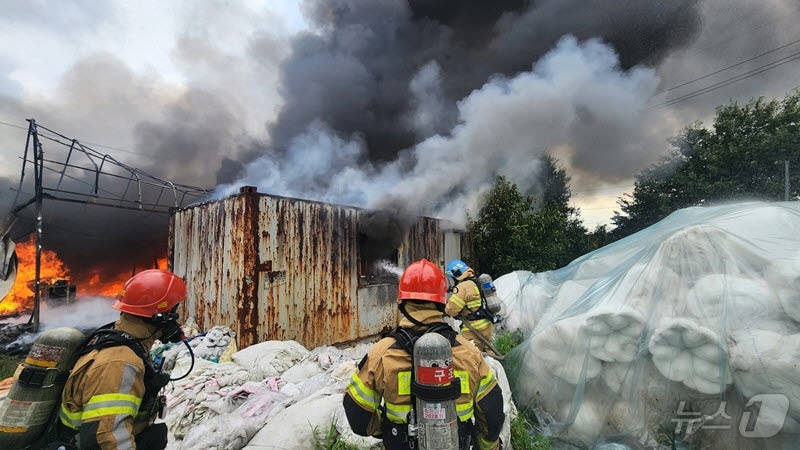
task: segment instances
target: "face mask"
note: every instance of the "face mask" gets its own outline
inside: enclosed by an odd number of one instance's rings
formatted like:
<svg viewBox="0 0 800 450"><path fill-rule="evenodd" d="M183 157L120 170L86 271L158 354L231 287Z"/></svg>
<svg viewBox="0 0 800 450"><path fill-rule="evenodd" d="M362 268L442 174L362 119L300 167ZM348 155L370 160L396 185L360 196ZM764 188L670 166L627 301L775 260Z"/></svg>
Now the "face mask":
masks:
<svg viewBox="0 0 800 450"><path fill-rule="evenodd" d="M152 318L152 322L161 328L162 332L162 335L160 339L162 342L177 343L183 340L184 338L181 327L177 322L178 317L177 313L171 312L173 313L163 313L155 314Z"/></svg>
<svg viewBox="0 0 800 450"><path fill-rule="evenodd" d="M182 330L180 326L177 322L173 320L168 322L162 326L162 336L161 338L162 342L177 343L183 340L184 338Z"/></svg>

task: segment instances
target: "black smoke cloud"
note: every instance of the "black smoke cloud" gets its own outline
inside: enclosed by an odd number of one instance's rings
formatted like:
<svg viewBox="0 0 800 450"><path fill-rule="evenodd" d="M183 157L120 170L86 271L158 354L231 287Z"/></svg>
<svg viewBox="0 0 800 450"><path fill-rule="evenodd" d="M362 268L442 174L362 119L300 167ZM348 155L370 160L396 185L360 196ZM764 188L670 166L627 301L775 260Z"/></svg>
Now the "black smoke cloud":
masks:
<svg viewBox="0 0 800 450"><path fill-rule="evenodd" d="M341 202L378 209L400 205L409 214L434 214L463 222L464 207L478 207L478 196L498 173L526 186L535 184L537 160L545 150L562 147L569 167L589 172L602 179L624 179L663 150L660 146L648 148L642 135L643 121L638 117L659 81L652 73L642 73L642 68L653 66L672 51L690 43L702 23L695 1L639 2L566 2L388 1L366 2L340 0L306 2L306 13L316 33L307 33L292 41L290 55L281 66L281 95L285 103L275 120L268 124L271 156L246 164L240 180L218 188L219 195L235 192L236 184L258 184L262 191ZM292 165L292 161L325 160L329 169ZM510 89L525 89L512 95L527 99L527 107L509 100ZM421 192L432 178L441 188ZM341 180L342 162L349 168L348 181ZM493 124L498 117L517 114L504 123ZM540 128L544 132L532 135L528 130ZM534 83L522 82L527 77L534 77ZM441 205L448 198L456 205Z"/></svg>
<svg viewBox="0 0 800 450"><path fill-rule="evenodd" d="M627 139L617 137L621 130L630 131L640 123L633 117L606 117L598 103L607 100L598 95L583 101L573 96L606 90L612 93L623 85L646 98L649 92L634 85L655 86L646 76L633 71L628 81L625 73L638 65L655 64L672 49L689 43L701 24L695 1L677 1L651 3L629 1L596 3L574 2L385 1L367 2L339 0L307 2L306 13L317 33L302 35L292 42L290 55L281 67L281 94L286 103L269 129L272 149L276 154L252 164L238 184L258 184L262 191L348 203L373 209L442 216L463 224L464 208L478 206L480 195L497 174L526 167L529 173L514 173L511 180L532 186L538 170L537 159L548 146L564 144L574 147L575 168L590 167L612 177L630 173L632 165L646 163L653 155L641 153L637 131ZM533 129L548 121L546 109L559 100L573 110L560 112L566 122L557 126L570 136L542 135L538 146L533 135L505 125L492 129L495 118L511 114L528 115L534 120L518 122L516 126ZM573 83L560 81L571 63L563 60L556 69L536 63L555 48L578 54L578 70L596 71L602 75ZM509 89L520 89L519 97L537 102L537 92L555 88L564 83L566 96L529 104L529 111L509 100ZM619 108L642 109L643 104L627 98L618 102ZM520 79L530 74L550 87L526 85ZM309 160L326 161L326 168L290 163ZM222 194L235 192L236 182L219 190ZM517 135L517 139L498 138L490 133ZM592 68L592 52L597 52L598 66ZM631 165L609 164L608 160L626 161ZM347 178L341 176L343 161L348 169ZM482 112L464 108L481 104ZM611 159L605 151L617 152Z"/></svg>
<svg viewBox="0 0 800 450"><path fill-rule="evenodd" d="M420 141L419 130L408 121L414 115L417 97L409 91L415 76L426 64L436 63L440 74L442 113L428 118L431 133L448 132L456 123L455 107L458 101L494 76L511 76L527 70L565 35L570 34L582 39L601 38L617 51L623 71L637 64L655 64L672 49L687 44L698 29L700 21L695 1L677 0L658 2L623 1L607 2L565 1L558 0L538 2L424 1L399 2L395 1L366 2L340 0L309 2L309 18L322 33L301 37L293 43L291 56L283 66L283 96L287 104L270 128L274 146L285 147L313 121L321 120L343 135L362 134L366 141L366 157L373 161L392 161L400 151Z"/></svg>

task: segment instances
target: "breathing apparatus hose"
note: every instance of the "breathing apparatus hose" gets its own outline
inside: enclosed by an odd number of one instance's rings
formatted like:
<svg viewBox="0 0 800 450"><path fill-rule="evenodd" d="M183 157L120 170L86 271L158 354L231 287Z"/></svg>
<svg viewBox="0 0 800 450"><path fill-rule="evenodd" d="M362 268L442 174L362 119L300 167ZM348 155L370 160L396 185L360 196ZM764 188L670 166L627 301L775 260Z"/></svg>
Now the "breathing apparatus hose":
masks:
<svg viewBox="0 0 800 450"><path fill-rule="evenodd" d="M472 326L470 322L464 318L462 320L462 324L468 328L490 349L491 349L494 354L488 354L489 356L501 361L505 359L482 334Z"/></svg>
<svg viewBox="0 0 800 450"><path fill-rule="evenodd" d="M169 381L177 381L187 377L192 371L195 363L195 357L191 345L189 345L188 340L183 340L181 341L187 348L191 358L191 362L190 367L186 373L181 376L177 378L170 378Z"/></svg>

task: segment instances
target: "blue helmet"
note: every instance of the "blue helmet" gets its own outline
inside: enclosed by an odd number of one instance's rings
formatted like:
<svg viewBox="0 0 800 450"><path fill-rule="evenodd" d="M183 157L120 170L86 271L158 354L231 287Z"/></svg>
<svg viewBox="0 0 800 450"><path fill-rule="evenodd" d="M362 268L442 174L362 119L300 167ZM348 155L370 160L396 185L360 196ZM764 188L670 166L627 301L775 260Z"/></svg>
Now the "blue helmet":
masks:
<svg viewBox="0 0 800 450"><path fill-rule="evenodd" d="M469 266L463 261L459 259L455 259L448 263L445 273L449 277L456 280L464 273L469 270Z"/></svg>

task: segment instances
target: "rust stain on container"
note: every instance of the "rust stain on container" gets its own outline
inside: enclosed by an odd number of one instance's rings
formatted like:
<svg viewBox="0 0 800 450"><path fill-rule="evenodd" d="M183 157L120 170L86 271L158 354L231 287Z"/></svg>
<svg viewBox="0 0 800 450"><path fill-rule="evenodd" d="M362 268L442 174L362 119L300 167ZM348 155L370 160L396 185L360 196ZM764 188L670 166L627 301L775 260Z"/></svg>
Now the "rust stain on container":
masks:
<svg viewBox="0 0 800 450"><path fill-rule="evenodd" d="M396 283L359 287L358 219L363 209L248 192L174 211L171 220L170 246L171 266L175 272L186 278L189 294L182 311L185 317L194 317L201 330L224 324L236 332L240 349L267 340L296 340L308 348L354 341L378 334L396 326ZM421 217L410 229L406 239L397 251L400 268L421 257L443 264L444 241L441 221Z"/></svg>

